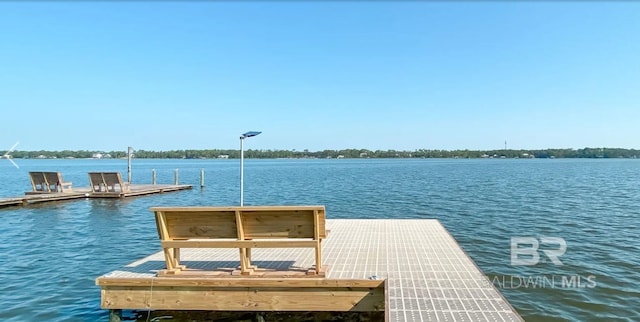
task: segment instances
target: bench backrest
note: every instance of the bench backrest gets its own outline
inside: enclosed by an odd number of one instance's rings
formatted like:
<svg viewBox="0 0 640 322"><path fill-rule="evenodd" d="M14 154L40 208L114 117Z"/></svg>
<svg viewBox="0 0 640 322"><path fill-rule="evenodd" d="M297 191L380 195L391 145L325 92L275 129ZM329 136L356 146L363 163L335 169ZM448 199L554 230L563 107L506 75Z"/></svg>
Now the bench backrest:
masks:
<svg viewBox="0 0 640 322"><path fill-rule="evenodd" d="M218 239L222 238L245 239L294 238L302 238L321 239L326 238L325 221L325 206L245 206L243 207L155 207L150 209L155 212L159 235L162 240L191 239Z"/></svg>
<svg viewBox="0 0 640 322"><path fill-rule="evenodd" d="M29 173L32 185L33 191L47 191L45 192L55 191L57 185L63 184L61 172L52 172L34 171Z"/></svg>
<svg viewBox="0 0 640 322"><path fill-rule="evenodd" d="M120 172L89 172L88 174L92 191L95 192L116 192L115 187L117 184L120 188L120 192L129 191L128 182L123 182Z"/></svg>
<svg viewBox="0 0 640 322"><path fill-rule="evenodd" d="M30 178L33 184L34 183L39 184L46 183L46 181L45 176L43 172L29 172Z"/></svg>
<svg viewBox="0 0 640 322"><path fill-rule="evenodd" d="M48 184L51 185L61 184L63 182L61 173L57 172L43 172L44 176L45 177Z"/></svg>
<svg viewBox="0 0 640 322"><path fill-rule="evenodd" d="M98 172L89 172L88 174L91 186L93 187L98 186L104 184L104 180L102 176L102 173Z"/></svg>
<svg viewBox="0 0 640 322"><path fill-rule="evenodd" d="M110 186L117 184L121 186L123 186L124 185L122 177L120 173L121 172L104 172L102 173L105 183Z"/></svg>

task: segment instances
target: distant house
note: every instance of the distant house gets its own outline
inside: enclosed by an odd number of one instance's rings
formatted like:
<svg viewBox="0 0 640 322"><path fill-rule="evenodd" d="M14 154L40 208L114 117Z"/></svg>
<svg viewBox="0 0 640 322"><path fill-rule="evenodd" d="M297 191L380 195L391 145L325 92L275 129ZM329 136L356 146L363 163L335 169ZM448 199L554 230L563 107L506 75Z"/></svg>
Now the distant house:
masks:
<svg viewBox="0 0 640 322"><path fill-rule="evenodd" d="M229 157L229 155L218 155L217 158L220 159L228 159Z"/></svg>
<svg viewBox="0 0 640 322"><path fill-rule="evenodd" d="M106 153L94 153L92 156L92 158L96 159L111 158L113 157L110 154Z"/></svg>

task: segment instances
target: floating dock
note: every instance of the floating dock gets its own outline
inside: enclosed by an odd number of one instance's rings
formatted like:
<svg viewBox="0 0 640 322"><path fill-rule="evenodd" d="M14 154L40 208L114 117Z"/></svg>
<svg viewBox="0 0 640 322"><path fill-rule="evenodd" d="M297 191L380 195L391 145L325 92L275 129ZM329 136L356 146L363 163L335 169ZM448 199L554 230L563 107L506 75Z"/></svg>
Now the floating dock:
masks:
<svg viewBox="0 0 640 322"><path fill-rule="evenodd" d="M101 308L112 310L112 321L120 310L187 310L260 312L265 311L354 311L367 312L384 311L385 321L524 321L519 315L461 248L437 219L329 219L326 226L331 232L323 242L323 264L327 266L326 277L305 277L296 273L298 269L314 265L314 251L307 249L254 249L252 256L256 265L274 273L272 278L267 274L256 276L234 276L229 273L239 265L237 249L182 249L182 262L192 269L189 274L157 277L157 272L165 268L165 258L161 251L97 278L96 283L101 289Z"/></svg>
<svg viewBox="0 0 640 322"><path fill-rule="evenodd" d="M88 187L73 188L73 192L25 192L24 196L8 198L0 198L0 207L17 206L27 205L36 203L68 200L86 198L120 198L160 193L190 189L192 185L174 185L152 184L132 184L127 191L103 192L94 192Z"/></svg>

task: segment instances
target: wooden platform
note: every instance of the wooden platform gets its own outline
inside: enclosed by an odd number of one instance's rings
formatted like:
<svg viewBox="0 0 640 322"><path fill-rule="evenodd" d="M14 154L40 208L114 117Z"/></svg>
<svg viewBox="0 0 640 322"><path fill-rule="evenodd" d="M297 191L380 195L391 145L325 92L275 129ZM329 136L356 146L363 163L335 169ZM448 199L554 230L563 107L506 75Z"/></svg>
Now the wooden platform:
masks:
<svg viewBox="0 0 640 322"><path fill-rule="evenodd" d="M23 201L23 198L19 197L15 198L0 198L0 207L15 206L17 206L22 205Z"/></svg>
<svg viewBox="0 0 640 322"><path fill-rule="evenodd" d="M281 276L314 264L314 251L305 249L255 249L253 255L255 264L280 276L233 276L229 273L239 266L237 249L185 249L182 253L183 260L191 269L180 277L158 277L157 272L165 268L164 256L161 251L97 278L95 283L101 287L101 307L105 309L257 311L385 311L386 321L522 321L522 319L437 220L391 220L327 219L327 228L332 232L323 244L323 262L329 268L324 278L311 277Z"/></svg>
<svg viewBox="0 0 640 322"><path fill-rule="evenodd" d="M73 188L73 192L55 192L51 193L26 191L24 196L8 198L0 198L0 207L16 206L20 206L44 202L48 202L87 198L120 198L144 195L191 189L192 185L180 185L145 184L141 185L130 185L130 191L124 192L92 192L89 187L85 187Z"/></svg>

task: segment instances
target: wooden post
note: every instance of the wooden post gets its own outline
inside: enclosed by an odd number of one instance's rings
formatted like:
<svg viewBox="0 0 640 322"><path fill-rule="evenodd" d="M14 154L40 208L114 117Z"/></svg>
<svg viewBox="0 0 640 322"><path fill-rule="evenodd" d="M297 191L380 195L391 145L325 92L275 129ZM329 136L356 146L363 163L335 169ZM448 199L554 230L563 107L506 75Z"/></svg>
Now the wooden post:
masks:
<svg viewBox="0 0 640 322"><path fill-rule="evenodd" d="M174 185L178 185L179 183L179 174L178 176L179 170L177 169L175 169L174 176Z"/></svg>
<svg viewBox="0 0 640 322"><path fill-rule="evenodd" d="M157 182L156 181L156 170L154 169L152 169L152 183L154 186Z"/></svg>
<svg viewBox="0 0 640 322"><path fill-rule="evenodd" d="M127 169L128 171L128 181L130 184L132 180L131 161L132 157L133 149L132 147L128 147L127 155L128 165Z"/></svg>
<svg viewBox="0 0 640 322"><path fill-rule="evenodd" d="M204 169L201 169L200 174L200 187L203 188L204 188L205 184L204 171Z"/></svg>

